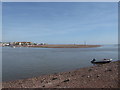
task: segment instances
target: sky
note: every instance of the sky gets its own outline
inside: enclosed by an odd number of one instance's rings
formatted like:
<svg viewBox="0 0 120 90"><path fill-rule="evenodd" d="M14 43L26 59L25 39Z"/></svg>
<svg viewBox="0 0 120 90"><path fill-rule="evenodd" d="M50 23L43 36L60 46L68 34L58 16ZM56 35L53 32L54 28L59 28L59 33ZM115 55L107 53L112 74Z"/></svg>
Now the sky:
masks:
<svg viewBox="0 0 120 90"><path fill-rule="evenodd" d="M28 41L40 43L57 44L84 44L85 41L88 44L117 44L118 42L118 3L116 2L3 2L2 5L2 31L3 41L9 42L20 41Z"/></svg>
<svg viewBox="0 0 120 90"><path fill-rule="evenodd" d="M2 2L0 0L0 41L2 41Z"/></svg>

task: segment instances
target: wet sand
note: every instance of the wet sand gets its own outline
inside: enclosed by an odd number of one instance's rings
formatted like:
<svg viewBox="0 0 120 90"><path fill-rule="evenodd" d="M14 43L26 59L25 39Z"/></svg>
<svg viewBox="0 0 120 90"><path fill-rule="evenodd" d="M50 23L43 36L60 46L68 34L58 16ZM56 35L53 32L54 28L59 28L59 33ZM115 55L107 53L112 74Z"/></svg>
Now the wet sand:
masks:
<svg viewBox="0 0 120 90"><path fill-rule="evenodd" d="M90 67L83 68L68 72L64 72L55 74L45 75L37 77L26 79L13 81L5 82L2 83L4 89L5 88L117 88L119 87L118 82L120 80L118 76L118 65L120 62L120 61L115 61L117 62L112 62L107 64L97 65Z"/></svg>

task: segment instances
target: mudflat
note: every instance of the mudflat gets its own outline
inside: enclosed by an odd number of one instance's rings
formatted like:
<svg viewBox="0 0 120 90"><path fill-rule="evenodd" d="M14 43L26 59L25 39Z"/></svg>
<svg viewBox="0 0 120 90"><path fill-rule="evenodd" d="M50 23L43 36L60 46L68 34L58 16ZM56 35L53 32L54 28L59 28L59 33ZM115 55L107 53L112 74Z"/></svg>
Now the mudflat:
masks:
<svg viewBox="0 0 120 90"><path fill-rule="evenodd" d="M43 75L38 77L35 77L27 79L18 80L14 81L4 82L2 84L3 88L118 88L120 85L118 83L120 79L118 76L118 68L120 61L114 61L116 62L112 62L107 64L97 65L90 67L83 68L72 71L59 73L47 75Z"/></svg>

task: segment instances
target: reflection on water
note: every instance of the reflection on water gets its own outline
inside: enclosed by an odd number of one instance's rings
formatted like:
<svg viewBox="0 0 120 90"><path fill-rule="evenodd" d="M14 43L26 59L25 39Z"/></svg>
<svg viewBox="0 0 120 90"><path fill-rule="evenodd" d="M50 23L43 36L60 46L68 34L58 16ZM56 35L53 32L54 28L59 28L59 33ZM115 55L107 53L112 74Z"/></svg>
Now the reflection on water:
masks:
<svg viewBox="0 0 120 90"><path fill-rule="evenodd" d="M27 48L21 47L23 48L18 48L4 47L3 50L3 81L6 81L20 79L32 77L41 75L46 74L61 72L66 71L72 70L84 67L87 67L93 65L89 62L94 58L100 59L107 58L111 58L115 60L119 59L118 58L118 52L117 46L113 45L115 46L106 46L95 48Z"/></svg>

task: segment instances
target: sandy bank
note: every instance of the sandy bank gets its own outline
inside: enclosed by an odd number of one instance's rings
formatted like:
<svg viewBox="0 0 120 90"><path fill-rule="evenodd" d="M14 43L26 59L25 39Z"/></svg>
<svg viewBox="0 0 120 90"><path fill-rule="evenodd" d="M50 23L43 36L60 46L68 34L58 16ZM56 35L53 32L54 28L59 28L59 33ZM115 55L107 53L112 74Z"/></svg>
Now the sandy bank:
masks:
<svg viewBox="0 0 120 90"><path fill-rule="evenodd" d="M94 66L85 68L81 68L81 69L68 72L56 73L58 74L45 75L37 77L21 80L12 81L8 82L3 82L3 88L118 88L118 60L117 62L113 62L106 64Z"/></svg>
<svg viewBox="0 0 120 90"><path fill-rule="evenodd" d="M44 45L36 45L30 46L28 47L33 47L46 48L89 48L96 47L100 47L102 45L84 45L70 44L48 44Z"/></svg>

